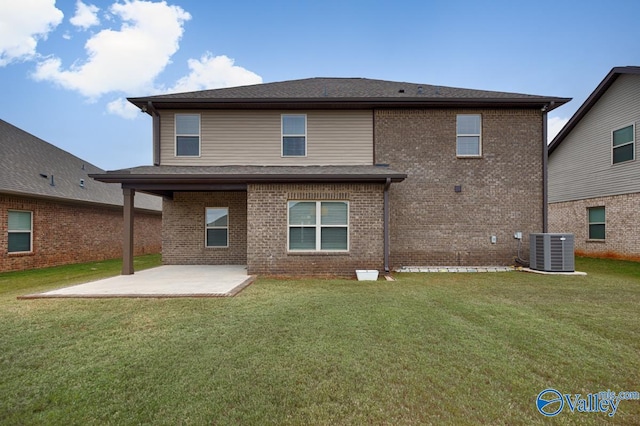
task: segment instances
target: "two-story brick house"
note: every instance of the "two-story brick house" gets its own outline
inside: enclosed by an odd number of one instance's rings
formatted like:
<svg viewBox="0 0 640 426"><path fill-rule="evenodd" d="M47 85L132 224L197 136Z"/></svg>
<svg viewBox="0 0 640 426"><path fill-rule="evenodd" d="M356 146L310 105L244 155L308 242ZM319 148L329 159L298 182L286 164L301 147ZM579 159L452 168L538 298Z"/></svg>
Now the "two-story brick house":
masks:
<svg viewBox="0 0 640 426"><path fill-rule="evenodd" d="M387 270L404 265L512 265L517 247L513 232L542 232L545 228L546 112L569 101L562 98L484 91L355 78L315 78L240 87L128 99L153 118L154 165L110 172L93 176L100 181L123 184L126 205L131 204L135 190L163 195L163 261L168 264L246 264L250 274L330 274L353 275L355 269ZM123 273L131 273L130 259L126 259Z"/></svg>
<svg viewBox="0 0 640 426"><path fill-rule="evenodd" d="M551 232L569 232L575 234L575 246L577 254L593 256L640 259L640 229L638 225L638 213L640 209L640 168L637 146L640 135L640 67L636 66L613 67L555 138L549 146L549 226Z"/></svg>

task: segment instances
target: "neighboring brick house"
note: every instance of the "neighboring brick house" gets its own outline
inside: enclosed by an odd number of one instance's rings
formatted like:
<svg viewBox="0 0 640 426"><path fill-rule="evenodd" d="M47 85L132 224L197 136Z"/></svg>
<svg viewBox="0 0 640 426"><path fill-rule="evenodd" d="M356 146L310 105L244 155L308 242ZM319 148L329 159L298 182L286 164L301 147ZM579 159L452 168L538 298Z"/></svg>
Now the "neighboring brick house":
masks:
<svg viewBox="0 0 640 426"><path fill-rule="evenodd" d="M640 133L640 66L614 67L549 145L549 227L552 232L567 232L575 234L576 253L582 255L635 259L640 260L640 228L637 223L640 210L640 164L637 147Z"/></svg>
<svg viewBox="0 0 640 426"><path fill-rule="evenodd" d="M314 78L258 85L128 99L153 117L154 165L109 172L93 176L103 182L121 183L132 194L140 190L164 196L163 235L163 262L169 264L203 264L246 263L250 274L327 274L354 275L355 269L389 270L405 265L511 265L518 249L514 233L542 232L545 228L546 113L569 99L475 90L356 78ZM122 273L133 273L132 264Z"/></svg>
<svg viewBox="0 0 640 426"><path fill-rule="evenodd" d="M104 171L0 119L0 272L44 267L122 257L122 236L124 231L122 190L117 187L92 180L88 177L88 173L104 173ZM136 203L136 254L155 253L161 251L161 198L143 194Z"/></svg>

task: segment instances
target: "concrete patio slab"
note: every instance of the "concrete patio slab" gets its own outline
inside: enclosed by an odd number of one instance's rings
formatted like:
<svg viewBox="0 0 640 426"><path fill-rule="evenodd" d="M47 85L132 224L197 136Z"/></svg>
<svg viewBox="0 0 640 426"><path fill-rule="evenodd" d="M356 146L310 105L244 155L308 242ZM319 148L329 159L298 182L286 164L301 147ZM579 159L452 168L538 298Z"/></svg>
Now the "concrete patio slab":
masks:
<svg viewBox="0 0 640 426"><path fill-rule="evenodd" d="M128 297L138 298L145 297L159 298L178 297L223 297L234 296L255 280L255 276L248 276L245 265L166 265L137 272L132 275L122 275L87 283L58 289L42 293L17 297L21 299L52 298L105 298Z"/></svg>

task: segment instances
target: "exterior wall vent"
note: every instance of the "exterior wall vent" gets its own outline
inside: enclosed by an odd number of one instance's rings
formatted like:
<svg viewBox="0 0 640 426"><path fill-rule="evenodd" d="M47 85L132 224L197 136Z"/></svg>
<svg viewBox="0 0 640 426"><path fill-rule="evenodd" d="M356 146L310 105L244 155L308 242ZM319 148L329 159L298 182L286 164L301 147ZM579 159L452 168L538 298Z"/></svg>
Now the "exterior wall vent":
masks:
<svg viewBox="0 0 640 426"><path fill-rule="evenodd" d="M549 272L575 272L574 242L574 234L548 233L538 233L536 234L530 234L530 268L537 270Z"/></svg>

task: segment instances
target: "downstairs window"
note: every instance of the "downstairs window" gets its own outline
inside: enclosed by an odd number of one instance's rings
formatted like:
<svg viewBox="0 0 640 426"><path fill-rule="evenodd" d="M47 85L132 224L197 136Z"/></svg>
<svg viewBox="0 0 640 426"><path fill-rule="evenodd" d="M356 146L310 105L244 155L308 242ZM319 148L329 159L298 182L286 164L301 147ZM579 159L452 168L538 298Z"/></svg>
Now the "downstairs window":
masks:
<svg viewBox="0 0 640 426"><path fill-rule="evenodd" d="M588 219L589 223L588 238L591 240L605 240L605 207L592 207L588 209Z"/></svg>
<svg viewBox="0 0 640 426"><path fill-rule="evenodd" d="M206 247L228 247L228 208L206 208Z"/></svg>
<svg viewBox="0 0 640 426"><path fill-rule="evenodd" d="M349 207L348 202L342 201L288 201L288 251L348 251L349 244L348 239L348 219Z"/></svg>
<svg viewBox="0 0 640 426"><path fill-rule="evenodd" d="M32 252L32 212L26 211L8 211L8 252L13 253Z"/></svg>

